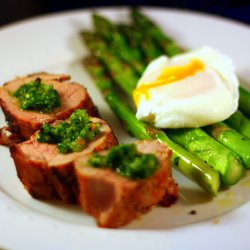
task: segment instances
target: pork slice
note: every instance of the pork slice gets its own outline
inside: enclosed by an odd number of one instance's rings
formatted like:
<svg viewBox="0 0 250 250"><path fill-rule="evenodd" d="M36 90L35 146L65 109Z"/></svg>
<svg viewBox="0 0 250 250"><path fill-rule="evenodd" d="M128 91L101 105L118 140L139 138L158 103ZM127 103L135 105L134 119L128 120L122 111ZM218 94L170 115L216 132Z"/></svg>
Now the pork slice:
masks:
<svg viewBox="0 0 250 250"><path fill-rule="evenodd" d="M90 118L92 122L99 123L101 132L93 141L89 142L81 152L65 154L59 153L56 145L45 143L39 143L36 139L36 133L31 136L30 140L18 144L16 143L10 146L11 155L14 161L19 179L20 179L26 189L34 198L47 199L51 199L58 198L67 203L74 203L77 201L78 189L73 163L76 158L93 152L97 152L101 150L108 149L112 146L117 144L117 140L112 131L111 127L103 120L99 118Z"/></svg>
<svg viewBox="0 0 250 250"><path fill-rule="evenodd" d="M90 116L98 116L98 112L91 99L86 89L81 85L77 83L67 81L70 77L67 75L60 75L43 73L39 73L23 77L19 77L12 81L5 83L0 89L0 104L5 115L6 120L10 128L14 133L18 134L25 139L29 139L30 136L41 127L43 123L51 123L58 119L64 119L71 115L72 112L77 109L82 108L86 109ZM21 86L37 79L40 78L45 84L52 85L54 89L58 91L60 98L61 106L48 113L42 113L34 111L28 111L20 109L16 99L12 97L10 93L12 93L16 90Z"/></svg>
<svg viewBox="0 0 250 250"><path fill-rule="evenodd" d="M172 177L170 159L171 151L164 145L156 141L145 140L136 143L138 151L144 153L152 153L156 155L160 165L156 172L149 178L138 180L134 180L123 177L117 173L108 168L96 168L89 165L90 154L76 159L75 164L75 169L79 187L79 202L85 212L95 217L97 223L100 227L115 228L125 225L149 210L168 196L178 197L178 189L176 184ZM100 153L104 155L108 152L104 151Z"/></svg>

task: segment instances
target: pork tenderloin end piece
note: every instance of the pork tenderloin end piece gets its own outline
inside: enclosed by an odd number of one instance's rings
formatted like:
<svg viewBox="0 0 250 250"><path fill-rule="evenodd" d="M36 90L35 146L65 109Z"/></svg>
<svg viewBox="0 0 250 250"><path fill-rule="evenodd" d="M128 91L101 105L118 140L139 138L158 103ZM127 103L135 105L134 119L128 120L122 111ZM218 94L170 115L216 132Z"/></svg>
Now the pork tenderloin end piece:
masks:
<svg viewBox="0 0 250 250"><path fill-rule="evenodd" d="M77 203L78 189L73 162L77 157L107 149L117 144L117 140L110 126L103 120L99 118L95 118L91 117L90 119L92 122L100 124L100 133L93 141L89 142L81 152L77 152L66 154L59 153L56 145L44 143L39 143L36 139L36 135L38 132L31 136L30 140L20 143L16 143L10 146L11 155L15 163L17 174L26 189L32 197L42 199L59 199L68 203Z"/></svg>
<svg viewBox="0 0 250 250"><path fill-rule="evenodd" d="M36 73L38 74L33 74L26 77L19 77L4 84L0 89L0 104L5 116L5 118L11 130L25 139L29 139L30 136L41 127L43 123L51 123L58 119L64 119L71 115L72 112L77 109L82 108L86 109L90 116L98 116L97 110L84 86L74 82L69 82L70 76L44 73ZM37 79L41 79L44 84L52 85L55 90L59 93L61 104L61 106L48 113L42 113L34 111L21 110L16 99L11 96L11 93L15 92L21 86L36 80Z"/></svg>
<svg viewBox="0 0 250 250"><path fill-rule="evenodd" d="M129 223L134 219L138 218L144 213L148 211L160 202L167 196L178 197L178 189L176 184L172 177L170 157L171 151L164 145L156 141L151 141L145 140L136 143L138 151L142 153L151 153L155 154L160 165L154 174L146 179L134 180L123 177L117 173L108 168L97 168L90 166L89 161L91 156L86 155L75 160L75 169L79 187L79 202L84 211L94 217L99 227L115 228L120 227ZM107 151L100 153L106 155Z"/></svg>

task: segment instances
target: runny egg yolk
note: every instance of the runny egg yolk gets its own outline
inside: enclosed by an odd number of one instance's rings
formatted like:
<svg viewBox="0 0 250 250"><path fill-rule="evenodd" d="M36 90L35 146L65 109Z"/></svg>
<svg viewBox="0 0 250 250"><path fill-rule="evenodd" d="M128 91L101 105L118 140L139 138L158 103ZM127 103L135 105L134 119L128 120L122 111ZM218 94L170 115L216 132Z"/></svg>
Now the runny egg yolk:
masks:
<svg viewBox="0 0 250 250"><path fill-rule="evenodd" d="M194 59L184 65L172 66L171 66L164 68L161 73L156 79L155 81L148 83L147 84L143 83L141 85L134 89L133 94L133 98L136 105L138 107L141 95L144 95L148 101L150 99L150 95L149 90L153 88L172 83L185 78L191 76L204 69L204 65L201 61L197 59Z"/></svg>

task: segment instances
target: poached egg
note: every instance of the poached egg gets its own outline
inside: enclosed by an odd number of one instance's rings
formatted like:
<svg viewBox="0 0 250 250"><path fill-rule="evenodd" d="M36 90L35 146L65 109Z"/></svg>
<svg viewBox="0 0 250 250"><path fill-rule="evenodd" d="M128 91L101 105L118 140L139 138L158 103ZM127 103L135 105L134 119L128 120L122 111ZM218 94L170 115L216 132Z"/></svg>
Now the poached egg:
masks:
<svg viewBox="0 0 250 250"><path fill-rule="evenodd" d="M232 61L229 57L210 47L204 47L197 50L192 51L169 58L166 56L161 56L150 63L143 74L133 92L133 97L137 110L136 115L137 119L150 123L159 128L171 128L198 127L218 122L227 118L237 110L239 97L238 88L239 84Z"/></svg>

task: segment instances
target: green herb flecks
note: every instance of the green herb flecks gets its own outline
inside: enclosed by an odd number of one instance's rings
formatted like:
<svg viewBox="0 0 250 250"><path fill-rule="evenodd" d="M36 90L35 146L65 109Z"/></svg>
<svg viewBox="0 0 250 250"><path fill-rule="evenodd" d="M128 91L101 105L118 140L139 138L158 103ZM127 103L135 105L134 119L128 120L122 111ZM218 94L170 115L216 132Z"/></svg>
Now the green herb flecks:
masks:
<svg viewBox="0 0 250 250"><path fill-rule="evenodd" d="M121 175L127 178L134 179L143 179L152 176L159 167L158 161L155 155L151 154L143 154L138 152L136 148L135 144L129 144L125 145L121 144L123 145L116 146L111 149L106 156L101 155L97 153L93 154L89 162L94 167L108 167L114 170Z"/></svg>
<svg viewBox="0 0 250 250"><path fill-rule="evenodd" d="M29 83L23 85L14 92L13 95L18 101L20 104L20 108L23 110L33 110L45 113L49 112L56 108L60 106L60 100L58 92L50 85L42 83L41 79L37 78L36 80Z"/></svg>
<svg viewBox="0 0 250 250"><path fill-rule="evenodd" d="M77 109L79 110L74 111L70 117L68 121L61 122L54 126L46 123L42 127L42 131L38 134L36 138L38 142L44 142L46 143L57 144L59 151L64 154L74 152L79 152L83 150L86 145L86 143L94 139L94 137L100 133L100 127L99 123L95 123L91 122L88 115L86 111L82 109Z"/></svg>

